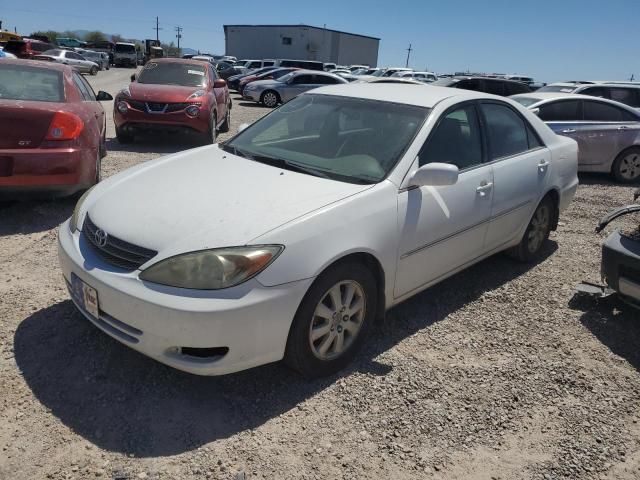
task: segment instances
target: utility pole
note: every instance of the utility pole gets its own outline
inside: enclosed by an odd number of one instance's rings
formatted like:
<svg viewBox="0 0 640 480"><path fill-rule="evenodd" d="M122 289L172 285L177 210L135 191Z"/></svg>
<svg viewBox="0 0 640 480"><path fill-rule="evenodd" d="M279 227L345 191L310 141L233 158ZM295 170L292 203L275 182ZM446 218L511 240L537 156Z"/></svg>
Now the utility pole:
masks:
<svg viewBox="0 0 640 480"><path fill-rule="evenodd" d="M159 27L159 19L160 18L156 17L156 25L154 28L155 31L156 29L156 39L159 44L159 30L163 30L161 29L163 28Z"/></svg>
<svg viewBox="0 0 640 480"><path fill-rule="evenodd" d="M410 55L412 50L412 45L410 44L408 49L407 50L408 54L407 55L406 63L406 67L407 69L409 65Z"/></svg>
<svg viewBox="0 0 640 480"><path fill-rule="evenodd" d="M634 81L635 77L633 73L630 78L630 81ZM1 26L1 21L0 23L0 28Z"/></svg>
<svg viewBox="0 0 640 480"><path fill-rule="evenodd" d="M178 26L175 27L177 42L177 48L180 49L180 40L182 36L181 33L183 29L182 27Z"/></svg>

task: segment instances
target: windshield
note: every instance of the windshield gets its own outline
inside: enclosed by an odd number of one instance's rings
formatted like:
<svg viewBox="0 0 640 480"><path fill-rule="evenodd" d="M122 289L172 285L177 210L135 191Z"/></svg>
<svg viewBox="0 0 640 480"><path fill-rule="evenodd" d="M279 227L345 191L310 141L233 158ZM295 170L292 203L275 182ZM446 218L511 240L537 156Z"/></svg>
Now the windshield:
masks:
<svg viewBox="0 0 640 480"><path fill-rule="evenodd" d="M382 77L385 72L384 70L378 70L374 72L370 75L377 77Z"/></svg>
<svg viewBox="0 0 640 480"><path fill-rule="evenodd" d="M513 96L512 99L513 100L519 103L525 107L528 107L535 104L540 102L542 100L538 98L526 97Z"/></svg>
<svg viewBox="0 0 640 480"><path fill-rule="evenodd" d="M135 53L135 47L134 45L122 44L116 44L115 48L115 52L120 53Z"/></svg>
<svg viewBox="0 0 640 480"><path fill-rule="evenodd" d="M4 65L0 70L0 99L41 101L50 102L64 102L64 96L62 78L62 73L57 71L47 69L9 65Z"/></svg>
<svg viewBox="0 0 640 480"><path fill-rule="evenodd" d="M138 83L147 84L178 85L192 87L206 86L205 66L181 63L166 63L148 62L138 77Z"/></svg>
<svg viewBox="0 0 640 480"><path fill-rule="evenodd" d="M572 93L578 87L570 86L553 85L550 85L542 87L536 91L541 92L555 92L568 93Z"/></svg>
<svg viewBox="0 0 640 480"><path fill-rule="evenodd" d="M253 124L223 146L225 150L254 160L319 176L352 183L370 184L380 182L391 171L410 144L431 110L416 106L364 99L323 95L306 94L297 97L269 115Z"/></svg>

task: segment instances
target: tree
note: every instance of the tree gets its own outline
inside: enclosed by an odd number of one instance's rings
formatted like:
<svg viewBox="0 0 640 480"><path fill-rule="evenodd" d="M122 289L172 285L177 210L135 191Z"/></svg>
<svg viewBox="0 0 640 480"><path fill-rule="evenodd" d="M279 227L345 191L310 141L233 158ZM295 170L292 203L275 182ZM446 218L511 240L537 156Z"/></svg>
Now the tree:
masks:
<svg viewBox="0 0 640 480"><path fill-rule="evenodd" d="M50 42L55 43L55 42L57 38L62 36L59 32L49 30L51 31L37 31L33 32L29 35L30 37L39 36L43 36L48 38Z"/></svg>
<svg viewBox="0 0 640 480"><path fill-rule="evenodd" d="M122 36L118 34L113 34L111 38L111 41L115 43L120 42L121 42L124 40Z"/></svg>
<svg viewBox="0 0 640 480"><path fill-rule="evenodd" d="M97 42L104 41L106 40L106 36L103 32L99 31L92 31L88 33L84 36L84 40L87 42L93 43Z"/></svg>

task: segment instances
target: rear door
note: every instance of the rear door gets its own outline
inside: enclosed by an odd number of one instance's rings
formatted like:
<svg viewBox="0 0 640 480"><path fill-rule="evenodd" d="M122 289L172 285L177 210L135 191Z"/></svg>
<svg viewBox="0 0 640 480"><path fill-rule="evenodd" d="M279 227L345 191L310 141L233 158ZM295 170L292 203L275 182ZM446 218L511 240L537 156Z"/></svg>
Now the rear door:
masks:
<svg viewBox="0 0 640 480"><path fill-rule="evenodd" d="M580 142L579 138L589 131L590 126L584 124L582 113L582 103L578 100L559 100L546 103L539 107L539 111L538 115L556 134L566 136ZM579 163L581 163L582 149L580 149L579 158Z"/></svg>
<svg viewBox="0 0 640 480"><path fill-rule="evenodd" d="M288 101L300 94L306 91L316 87L319 85L314 84L315 79L315 75L309 74L301 74L292 78L291 82L287 86L283 91L282 100L284 102Z"/></svg>

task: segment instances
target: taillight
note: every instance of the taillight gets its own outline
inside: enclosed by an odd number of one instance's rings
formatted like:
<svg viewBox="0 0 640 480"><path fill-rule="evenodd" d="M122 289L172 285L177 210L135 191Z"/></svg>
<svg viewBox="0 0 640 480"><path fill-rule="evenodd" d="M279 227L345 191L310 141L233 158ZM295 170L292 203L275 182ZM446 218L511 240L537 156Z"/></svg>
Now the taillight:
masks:
<svg viewBox="0 0 640 480"><path fill-rule="evenodd" d="M83 121L76 115L69 112L59 111L55 113L48 130L45 140L73 140L78 138L84 127Z"/></svg>

